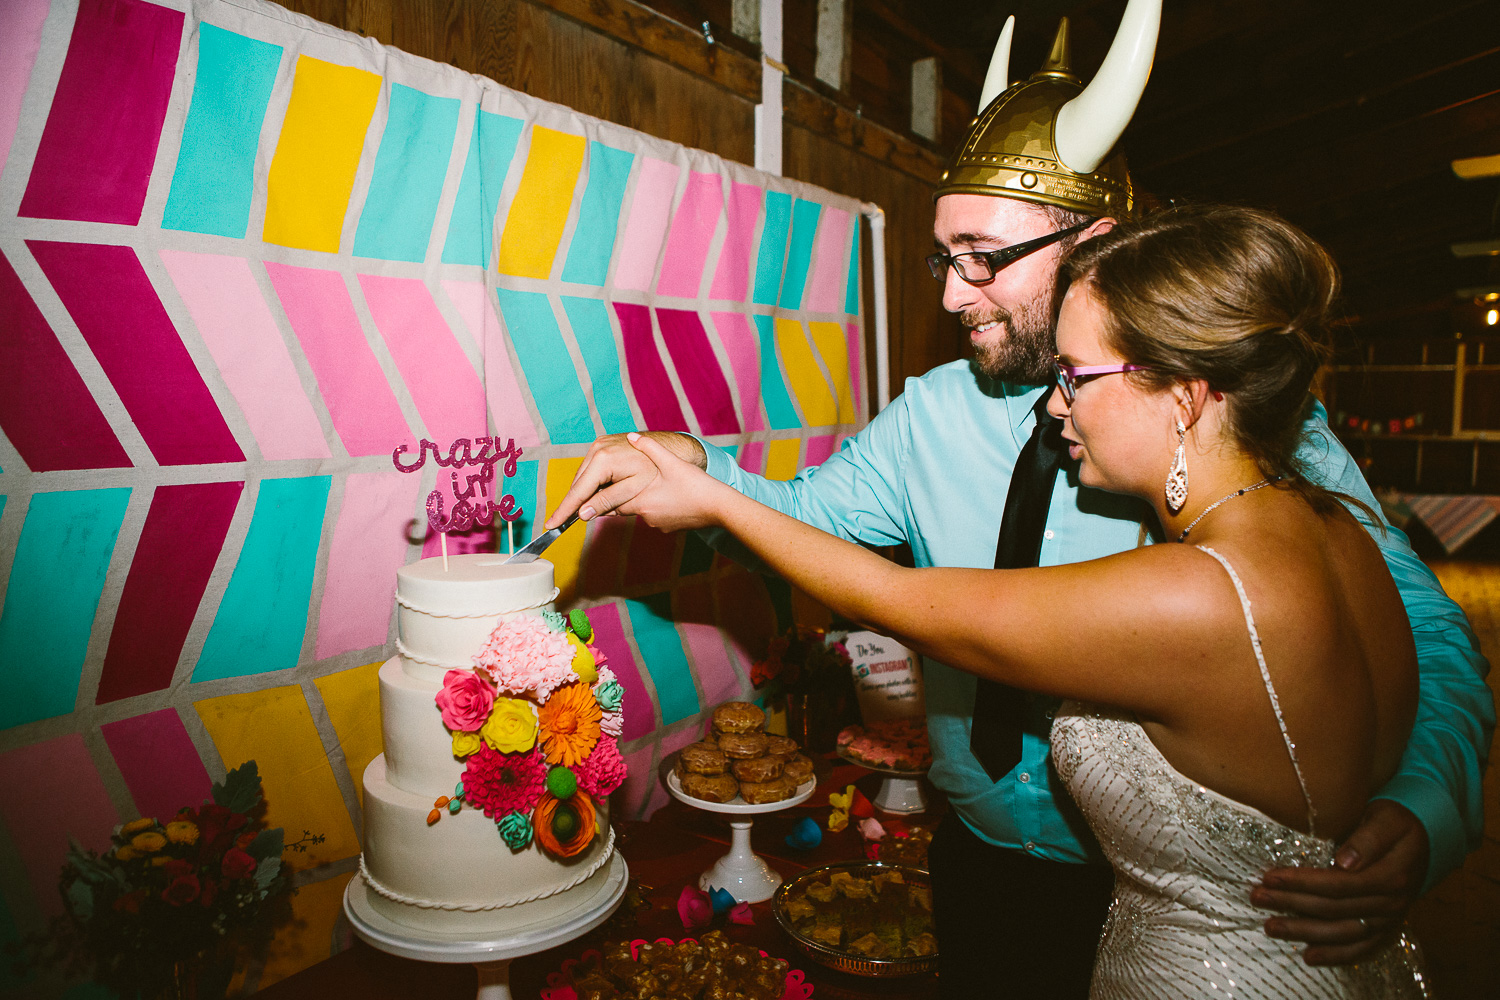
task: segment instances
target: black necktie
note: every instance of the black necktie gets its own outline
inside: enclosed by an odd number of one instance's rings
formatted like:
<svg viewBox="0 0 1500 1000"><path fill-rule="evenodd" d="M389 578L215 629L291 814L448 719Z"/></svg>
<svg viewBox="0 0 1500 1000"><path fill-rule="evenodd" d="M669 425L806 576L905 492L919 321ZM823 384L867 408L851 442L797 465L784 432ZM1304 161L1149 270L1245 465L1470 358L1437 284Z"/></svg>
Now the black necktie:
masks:
<svg viewBox="0 0 1500 1000"><path fill-rule="evenodd" d="M1019 454L1007 494L994 564L997 569L1035 567L1038 563L1054 482L1065 449L1060 434L1061 422L1045 411L1050 392L1044 392L1032 410L1037 420L1033 433ZM1021 760L1022 732L1025 719L1025 692L995 681L980 679L977 683L971 735L971 749L992 780L999 781Z"/></svg>

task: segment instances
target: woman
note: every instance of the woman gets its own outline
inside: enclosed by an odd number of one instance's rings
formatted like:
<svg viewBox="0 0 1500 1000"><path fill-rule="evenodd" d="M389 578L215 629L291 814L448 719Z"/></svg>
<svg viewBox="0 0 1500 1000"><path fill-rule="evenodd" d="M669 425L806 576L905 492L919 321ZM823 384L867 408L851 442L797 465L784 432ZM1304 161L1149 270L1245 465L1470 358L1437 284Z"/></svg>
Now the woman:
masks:
<svg viewBox="0 0 1500 1000"><path fill-rule="evenodd" d="M1153 506L1165 538L1190 544L1158 544L1087 563L1026 570L906 569L748 500L641 437L633 441L662 471L629 510L661 529L724 526L787 579L833 609L960 669L1034 691L1072 699L1053 723L1053 760L1116 869L1116 893L1097 957L1092 994L1100 998L1200 995L1302 997L1421 996L1425 988L1413 950L1404 937L1359 968L1308 967L1289 943L1266 937L1248 889L1266 869L1284 864L1329 865L1336 844L1398 764L1416 709L1416 657L1404 609L1375 543L1336 498L1304 480L1294 460L1310 380L1324 356L1337 273L1325 252L1293 226L1254 210L1204 207L1174 210L1084 243L1073 255L1058 328L1058 386L1050 401L1083 484L1143 498Z"/></svg>

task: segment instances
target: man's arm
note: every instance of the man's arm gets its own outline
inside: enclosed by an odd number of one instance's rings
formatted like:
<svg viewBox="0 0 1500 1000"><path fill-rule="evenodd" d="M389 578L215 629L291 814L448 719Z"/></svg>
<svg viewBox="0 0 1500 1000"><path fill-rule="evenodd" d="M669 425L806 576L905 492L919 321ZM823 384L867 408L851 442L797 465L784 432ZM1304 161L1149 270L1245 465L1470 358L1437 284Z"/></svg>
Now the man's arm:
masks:
<svg viewBox="0 0 1500 1000"><path fill-rule="evenodd" d="M1404 533L1389 527L1383 532L1355 510L1380 547L1406 606L1415 641L1420 673L1419 703L1414 727L1398 771L1373 800L1360 825L1340 847L1334 869L1273 869L1252 893L1253 903L1289 914L1267 920L1267 933L1312 944L1305 954L1309 964L1342 964L1367 958L1400 925L1412 901L1458 866L1482 837L1482 777L1495 722L1495 703L1485 682L1488 666L1464 615L1412 551ZM1360 500L1378 512L1378 504L1352 459L1327 428L1325 412L1319 404L1308 424L1309 440L1301 455L1324 485Z"/></svg>

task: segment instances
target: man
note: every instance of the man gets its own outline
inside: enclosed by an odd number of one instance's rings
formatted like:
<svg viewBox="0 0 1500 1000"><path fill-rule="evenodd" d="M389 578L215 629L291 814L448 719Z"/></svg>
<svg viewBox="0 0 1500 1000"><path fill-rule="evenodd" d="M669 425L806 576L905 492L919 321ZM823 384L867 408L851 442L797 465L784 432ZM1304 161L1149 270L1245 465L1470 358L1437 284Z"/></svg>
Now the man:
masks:
<svg viewBox="0 0 1500 1000"><path fill-rule="evenodd" d="M967 326L976 356L907 381L905 393L824 464L782 484L744 473L725 453L686 435L656 434L658 440L742 492L818 527L869 545L909 544L917 566L1053 565L1107 555L1137 545L1141 512L1121 498L1087 490L1044 466L1048 432L1036 403L1049 392L1060 261L1074 241L1095 236L1132 211L1133 192L1123 157L1107 158L1145 86L1159 18L1160 0L1131 0L1111 52L1087 90L1068 71L1066 21L1044 67L1030 79L1006 89L1011 22L1003 31L976 120L936 193L934 274L946 283L942 304ZM931 845L943 996L1084 997L1112 877L1049 766L1047 736L1053 706L1006 689L984 689L973 678L929 659L925 667L933 780L953 807ZM1494 707L1468 624L1398 533L1373 531L1402 593L1415 633L1422 674L1421 708L1400 773L1372 800L1360 826L1340 848L1336 869L1276 869L1246 893L1268 911L1267 934L1308 942L1307 962L1337 964L1358 961L1397 928L1418 893L1458 865L1480 836L1482 758L1494 726ZM631 513L630 501L655 474L655 465L622 440L605 438L594 446L549 527L571 514ZM1355 465L1329 431L1318 406L1301 457L1326 485L1375 504ZM1188 506L1208 504L1189 490Z"/></svg>

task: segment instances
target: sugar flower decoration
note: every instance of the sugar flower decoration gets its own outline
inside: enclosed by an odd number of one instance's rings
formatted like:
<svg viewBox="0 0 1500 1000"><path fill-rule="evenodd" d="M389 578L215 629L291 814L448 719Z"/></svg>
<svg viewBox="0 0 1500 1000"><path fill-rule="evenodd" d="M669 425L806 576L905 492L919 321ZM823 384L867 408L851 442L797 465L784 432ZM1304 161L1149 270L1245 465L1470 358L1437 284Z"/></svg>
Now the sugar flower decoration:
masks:
<svg viewBox="0 0 1500 1000"><path fill-rule="evenodd" d="M600 721L600 730L602 734L616 738L621 737L623 732L623 717L621 712L609 712L603 714Z"/></svg>
<svg viewBox="0 0 1500 1000"><path fill-rule="evenodd" d="M444 725L451 731L477 732L488 718L495 699L495 690L484 677L472 670L450 670L445 673L442 687L436 695L435 700L441 712Z"/></svg>
<svg viewBox="0 0 1500 1000"><path fill-rule="evenodd" d="M582 684L571 684L558 689L540 709L541 740L548 762L574 766L588 756L599 740L601 713L590 689Z"/></svg>
<svg viewBox="0 0 1500 1000"><path fill-rule="evenodd" d="M575 653L572 668L575 674L586 684L593 685L598 678L595 659L588 646L575 635L570 633L566 636Z"/></svg>
<svg viewBox="0 0 1500 1000"><path fill-rule="evenodd" d="M572 668L574 650L565 633L552 632L539 616L523 616L504 622L493 631L474 659L477 668L492 680L502 691L514 694L533 693L538 700L545 700L557 687L577 680Z"/></svg>
<svg viewBox="0 0 1500 1000"><path fill-rule="evenodd" d="M626 765L620 755L616 744L611 740L601 740L585 760L574 769L579 788L597 798L607 797L621 785L627 775Z"/></svg>
<svg viewBox="0 0 1500 1000"><path fill-rule="evenodd" d="M515 753L529 750L535 745L537 733L537 717L534 709L529 702L511 698L496 699L492 712L480 731L484 741L491 748L502 753Z"/></svg>
<svg viewBox="0 0 1500 1000"><path fill-rule="evenodd" d="M600 682L594 689L595 698L603 712L617 712L623 703L624 687L614 680L603 681L602 672Z"/></svg>
<svg viewBox="0 0 1500 1000"><path fill-rule="evenodd" d="M498 821L498 829L501 837L508 847L515 851L522 850L530 844L533 838L533 828L530 818L525 812L510 812Z"/></svg>
<svg viewBox="0 0 1500 1000"><path fill-rule="evenodd" d="M580 791L565 801L544 793L531 816L535 836L544 849L558 857L571 857L582 852L592 840L597 830L597 820L592 799L584 792Z"/></svg>
<svg viewBox="0 0 1500 1000"><path fill-rule="evenodd" d="M458 731L452 734L452 752L454 757L462 759L476 753L483 744L483 740L479 733Z"/></svg>
<svg viewBox="0 0 1500 1000"><path fill-rule="evenodd" d="M539 753L502 754L483 744L476 753L467 758L463 784L466 802L497 822L512 812L529 813L543 793L546 769Z"/></svg>

